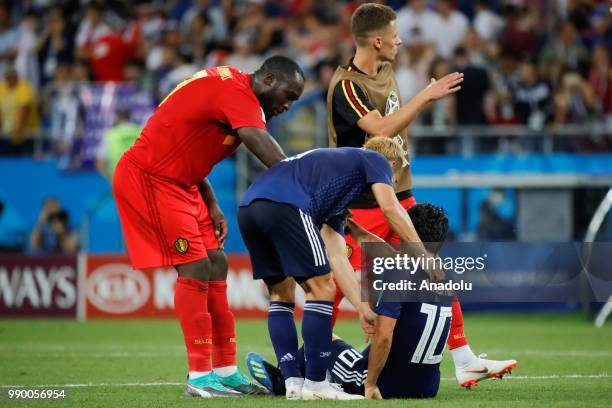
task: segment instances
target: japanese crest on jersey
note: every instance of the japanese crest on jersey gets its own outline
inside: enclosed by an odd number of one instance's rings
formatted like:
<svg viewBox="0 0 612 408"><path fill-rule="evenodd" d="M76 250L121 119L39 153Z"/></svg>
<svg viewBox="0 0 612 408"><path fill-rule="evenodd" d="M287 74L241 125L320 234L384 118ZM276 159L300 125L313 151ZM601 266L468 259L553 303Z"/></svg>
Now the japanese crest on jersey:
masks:
<svg viewBox="0 0 612 408"><path fill-rule="evenodd" d="M385 116L394 113L400 109L400 100L398 94L392 90L389 94L387 99L385 111ZM405 153L402 159L402 167L406 167L409 163L407 156L407 147L404 146L404 139L399 135L395 135L394 140L401 146Z"/></svg>
<svg viewBox="0 0 612 408"><path fill-rule="evenodd" d="M175 241L174 245L177 251L181 254L186 254L189 249L189 241L184 238L180 237Z"/></svg>

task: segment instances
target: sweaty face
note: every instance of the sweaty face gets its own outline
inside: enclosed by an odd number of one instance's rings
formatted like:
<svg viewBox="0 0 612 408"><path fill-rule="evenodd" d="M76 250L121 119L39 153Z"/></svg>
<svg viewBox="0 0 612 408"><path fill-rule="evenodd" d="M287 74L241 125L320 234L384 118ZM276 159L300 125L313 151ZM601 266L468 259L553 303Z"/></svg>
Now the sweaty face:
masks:
<svg viewBox="0 0 612 408"><path fill-rule="evenodd" d="M297 76L291 80L280 80L273 77L264 79L264 83L267 89L261 94L260 100L262 108L267 119L281 114L290 108L293 102L299 98L303 90L303 82L301 77Z"/></svg>
<svg viewBox="0 0 612 408"><path fill-rule="evenodd" d="M390 22L388 27L383 30L380 35L381 42L380 43L380 60L386 61L393 62L395 59L398 52L398 48L402 43L399 37L397 28L395 20Z"/></svg>

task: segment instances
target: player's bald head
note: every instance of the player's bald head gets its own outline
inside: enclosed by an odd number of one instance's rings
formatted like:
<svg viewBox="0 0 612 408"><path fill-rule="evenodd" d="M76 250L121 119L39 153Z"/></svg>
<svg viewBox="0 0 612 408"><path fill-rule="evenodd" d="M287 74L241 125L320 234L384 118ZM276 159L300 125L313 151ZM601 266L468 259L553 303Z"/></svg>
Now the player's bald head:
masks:
<svg viewBox="0 0 612 408"><path fill-rule="evenodd" d="M280 55L278 56L273 56L265 60L261 67L254 73L255 77L262 78L272 74L278 81L287 82L292 82L303 85L305 76L302 70L296 62L289 58Z"/></svg>
<svg viewBox="0 0 612 408"><path fill-rule="evenodd" d="M299 98L303 91L304 85L304 74L299 65L289 58L281 56L273 56L264 61L263 65L253 74L252 88L260 103L266 117L267 118L278 115L289 109L292 103Z"/></svg>

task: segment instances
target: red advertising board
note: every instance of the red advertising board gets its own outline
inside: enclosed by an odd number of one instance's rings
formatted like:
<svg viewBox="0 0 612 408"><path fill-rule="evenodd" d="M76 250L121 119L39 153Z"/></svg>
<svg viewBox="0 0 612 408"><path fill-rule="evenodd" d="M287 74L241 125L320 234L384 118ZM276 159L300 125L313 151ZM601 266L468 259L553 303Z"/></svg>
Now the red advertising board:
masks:
<svg viewBox="0 0 612 408"><path fill-rule="evenodd" d="M132 269L127 258L123 256L103 256L89 255L87 258L83 292L85 296L85 318L155 318L174 317L173 305L174 287L176 279L176 271L172 268L159 268L142 271ZM236 317L265 317L268 303L267 294L262 282L253 280L250 261L247 255L229 255L228 294L228 301L232 310Z"/></svg>
<svg viewBox="0 0 612 408"><path fill-rule="evenodd" d="M77 257L45 256L25 257L21 255L0 255L0 317L76 317L78 298L78 285Z"/></svg>

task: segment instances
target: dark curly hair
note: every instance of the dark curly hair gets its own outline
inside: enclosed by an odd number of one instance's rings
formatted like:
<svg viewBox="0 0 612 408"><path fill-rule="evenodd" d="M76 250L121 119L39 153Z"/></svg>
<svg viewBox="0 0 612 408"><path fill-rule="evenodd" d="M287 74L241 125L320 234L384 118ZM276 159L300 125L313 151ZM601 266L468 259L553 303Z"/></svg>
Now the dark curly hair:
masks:
<svg viewBox="0 0 612 408"><path fill-rule="evenodd" d="M408 213L419 236L422 242L429 243L433 245L427 245L429 250L436 252L439 250L446 238L448 230L448 218L446 213L443 208L434 205L429 203L421 203L409 208Z"/></svg>

